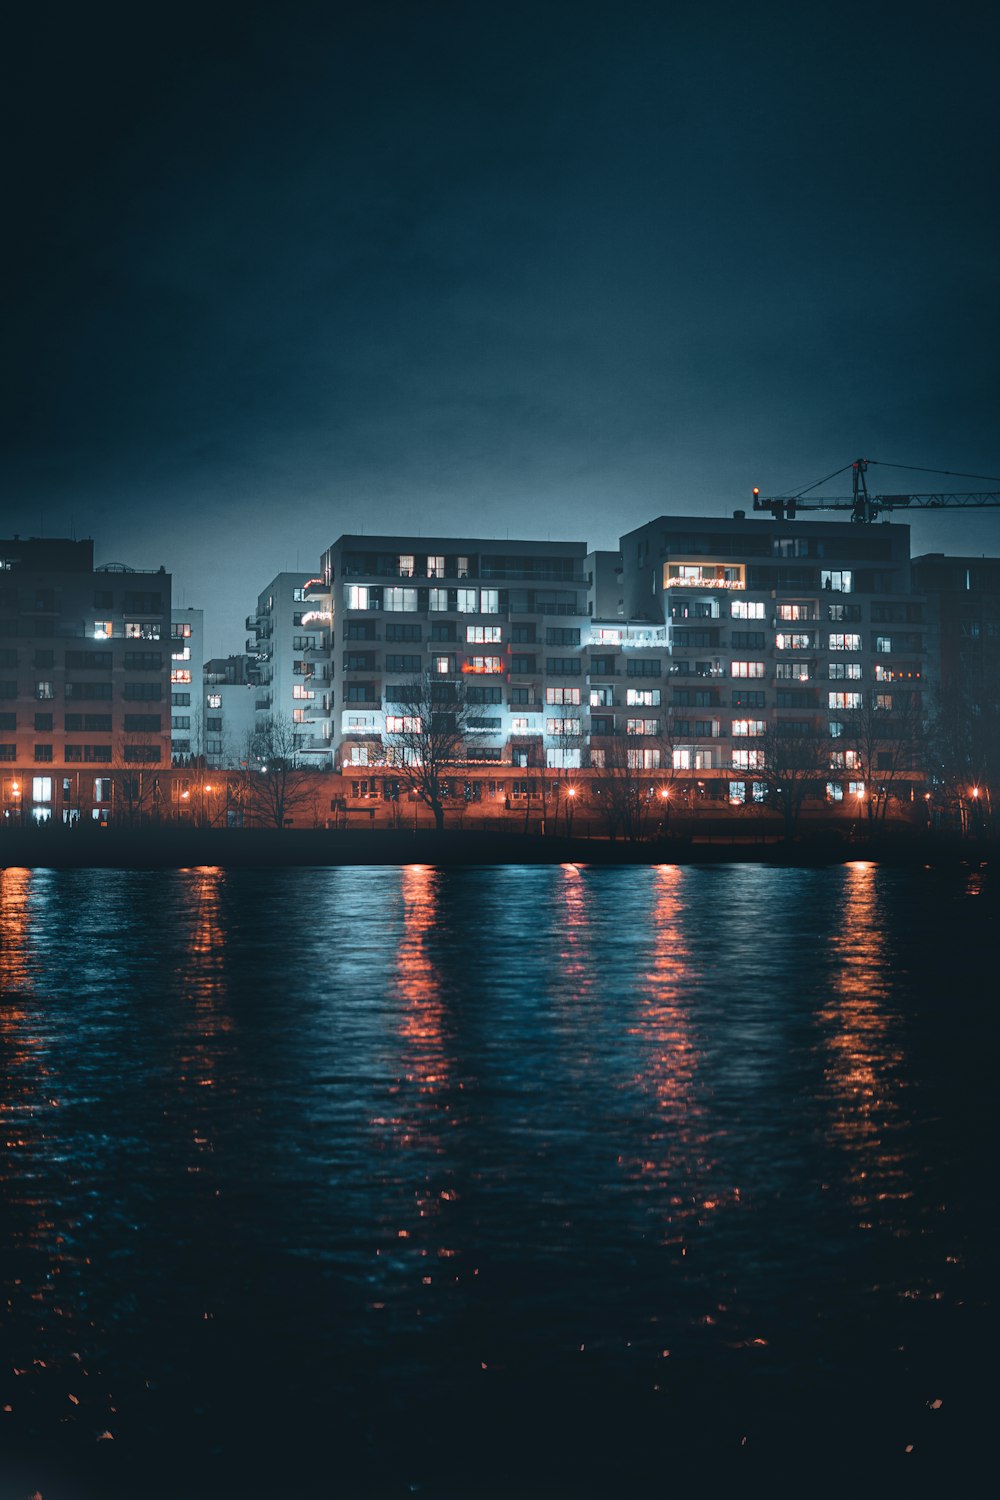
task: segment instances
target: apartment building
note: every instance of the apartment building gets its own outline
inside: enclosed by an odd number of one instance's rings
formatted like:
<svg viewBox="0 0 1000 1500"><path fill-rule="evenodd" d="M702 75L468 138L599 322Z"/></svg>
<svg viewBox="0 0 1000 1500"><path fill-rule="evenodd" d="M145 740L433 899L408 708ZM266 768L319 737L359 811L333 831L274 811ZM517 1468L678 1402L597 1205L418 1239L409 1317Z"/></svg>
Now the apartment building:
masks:
<svg viewBox="0 0 1000 1500"><path fill-rule="evenodd" d="M163 568L145 573L116 563L95 568L93 540L15 538L0 542L0 817L71 821L81 816L101 816L111 805L113 771L128 772L120 781L126 795L141 801L153 792L148 774L171 763L169 715L171 579Z"/></svg>
<svg viewBox="0 0 1000 1500"><path fill-rule="evenodd" d="M582 765L588 732L587 651L590 624L585 544L576 542L498 541L471 538L344 535L323 556L321 572L329 593L334 641L330 670L333 763L346 767L380 763L385 759L384 736L399 731L414 680L426 680L434 702L445 705L461 694L472 710L468 726L475 736L474 758L528 767Z"/></svg>
<svg viewBox="0 0 1000 1500"><path fill-rule="evenodd" d="M204 756L206 727L201 698L204 657L204 612L198 608L173 609L171 616L171 747L174 764L182 765Z"/></svg>
<svg viewBox="0 0 1000 1500"><path fill-rule="evenodd" d="M236 767L247 758L247 751L256 720L257 686L252 679L250 658L245 655L237 655L224 658L213 658L204 663L201 699L205 729L205 764L211 768Z"/></svg>
<svg viewBox="0 0 1000 1500"><path fill-rule="evenodd" d="M669 655L668 688L661 696L673 770L697 772L737 802L763 793L755 774L765 768L765 743L771 730L790 738L822 737L830 743L828 795L832 801L866 794L855 771L857 752L839 747L847 720L866 707L889 710L922 691L926 647L924 600L912 593L907 525L854 526L840 522L750 520L738 511L733 519L663 516L621 537L625 612L631 622L648 620L666 628Z"/></svg>
<svg viewBox="0 0 1000 1500"><path fill-rule="evenodd" d="M331 763L331 611L329 590L323 579L304 572L286 572L276 575L258 596L256 612L246 618L246 629L254 633L246 641L246 651L251 660L251 679L256 687L255 709L258 725L267 721L287 732L290 746L301 759L323 768Z"/></svg>

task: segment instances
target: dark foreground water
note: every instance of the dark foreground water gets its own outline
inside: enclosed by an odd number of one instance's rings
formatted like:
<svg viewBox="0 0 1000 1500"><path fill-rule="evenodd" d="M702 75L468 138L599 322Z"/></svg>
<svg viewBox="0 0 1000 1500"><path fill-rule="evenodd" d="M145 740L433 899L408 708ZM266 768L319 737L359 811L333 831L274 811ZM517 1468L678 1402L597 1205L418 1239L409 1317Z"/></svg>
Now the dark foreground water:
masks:
<svg viewBox="0 0 1000 1500"><path fill-rule="evenodd" d="M884 1475L910 1494L926 1478L970 1494L977 1461L994 1453L994 1259L997 880L982 872L892 871L862 863L820 871L735 867L110 871L7 871L0 875L0 1139L0 1497L126 1496L652 1496L722 1492L790 1472L806 1494L843 1469L861 1494Z"/></svg>

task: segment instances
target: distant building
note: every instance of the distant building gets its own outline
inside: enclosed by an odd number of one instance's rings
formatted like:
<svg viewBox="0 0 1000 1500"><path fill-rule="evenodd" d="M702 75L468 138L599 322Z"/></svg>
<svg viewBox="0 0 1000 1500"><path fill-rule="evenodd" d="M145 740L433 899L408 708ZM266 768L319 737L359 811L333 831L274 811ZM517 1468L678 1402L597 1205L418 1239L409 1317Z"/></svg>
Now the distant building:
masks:
<svg viewBox="0 0 1000 1500"><path fill-rule="evenodd" d="M202 700L205 728L205 754L207 766L213 768L234 768L247 758L247 750L255 725L257 688L251 676L251 660L245 654L224 658L212 658L204 664Z"/></svg>
<svg viewBox="0 0 1000 1500"><path fill-rule="evenodd" d="M258 720L268 718L289 724L297 755L322 767L331 765L331 705L330 686L331 630L329 591L322 579L306 572L278 573L258 596L256 614L247 617L246 627L254 632L245 647L252 660L252 677L258 689L254 703Z"/></svg>
<svg viewBox="0 0 1000 1500"><path fill-rule="evenodd" d="M200 609L173 609L171 620L171 725L172 753L175 764L184 764L205 755L205 726L201 698L202 675L204 654L204 612Z"/></svg>
<svg viewBox="0 0 1000 1500"><path fill-rule="evenodd" d="M129 772L121 782L126 794L145 804L155 796L155 770L171 765L171 734L169 721L171 578L163 569L143 573L116 563L94 568L92 540L13 538L0 544L0 817L69 821L81 816L101 816L111 803L111 771Z"/></svg>

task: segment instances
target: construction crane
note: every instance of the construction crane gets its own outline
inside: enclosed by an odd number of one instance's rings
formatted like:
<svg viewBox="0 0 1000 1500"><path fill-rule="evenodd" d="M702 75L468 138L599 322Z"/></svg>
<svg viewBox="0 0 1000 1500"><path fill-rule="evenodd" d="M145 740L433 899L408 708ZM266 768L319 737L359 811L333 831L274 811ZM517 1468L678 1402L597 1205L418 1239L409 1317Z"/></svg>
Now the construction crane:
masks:
<svg viewBox="0 0 1000 1500"><path fill-rule="evenodd" d="M835 510L851 511L850 521L860 524L872 524L884 513L900 509L941 508L945 507L968 508L1000 507L1000 490L985 492L934 492L913 494L869 495L866 475L869 464L879 464L876 460L858 459L793 495L761 497L758 487L753 488L753 507L755 511L769 511L777 520L794 519L798 511ZM802 498L812 490L845 472L849 467L852 471L853 495L809 499ZM949 471L918 469L914 466L883 464L891 468L913 469L917 472L999 481L996 476L967 475Z"/></svg>

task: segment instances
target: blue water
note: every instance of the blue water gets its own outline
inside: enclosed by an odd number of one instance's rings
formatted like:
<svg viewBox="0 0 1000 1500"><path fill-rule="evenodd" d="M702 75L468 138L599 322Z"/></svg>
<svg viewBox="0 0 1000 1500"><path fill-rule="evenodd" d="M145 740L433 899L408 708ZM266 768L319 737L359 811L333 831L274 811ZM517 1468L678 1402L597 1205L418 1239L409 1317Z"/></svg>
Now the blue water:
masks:
<svg viewBox="0 0 1000 1500"><path fill-rule="evenodd" d="M0 1500L109 1497L661 1495L683 1481L711 1493L790 1470L814 1485L840 1465L856 1477L958 1477L989 1449L993 1242L996 880L984 872L895 871L862 863L826 869L734 867L91 871L7 871L0 875L0 1283Z"/></svg>

